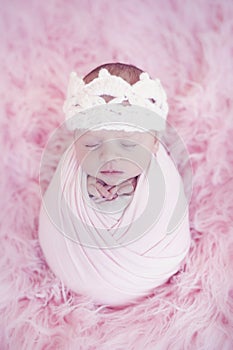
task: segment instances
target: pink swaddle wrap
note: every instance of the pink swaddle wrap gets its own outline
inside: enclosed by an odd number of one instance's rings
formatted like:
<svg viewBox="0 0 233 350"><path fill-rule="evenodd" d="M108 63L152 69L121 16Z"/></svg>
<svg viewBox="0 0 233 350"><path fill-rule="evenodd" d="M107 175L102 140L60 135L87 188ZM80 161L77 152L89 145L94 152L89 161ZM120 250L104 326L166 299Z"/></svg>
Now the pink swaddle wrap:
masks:
<svg viewBox="0 0 233 350"><path fill-rule="evenodd" d="M40 214L39 237L41 246L49 266L60 279L73 291L90 296L97 304L107 304L112 306L121 305L132 302L137 298L148 294L151 290L167 281L179 268L190 247L190 237L188 207L183 188L182 180L174 164L161 143L156 157L152 155L150 165L139 177L135 191L132 196L120 196L115 200L96 203L89 196L87 190L87 175L77 163L73 145L67 150L60 161L53 178L45 194Z"/></svg>

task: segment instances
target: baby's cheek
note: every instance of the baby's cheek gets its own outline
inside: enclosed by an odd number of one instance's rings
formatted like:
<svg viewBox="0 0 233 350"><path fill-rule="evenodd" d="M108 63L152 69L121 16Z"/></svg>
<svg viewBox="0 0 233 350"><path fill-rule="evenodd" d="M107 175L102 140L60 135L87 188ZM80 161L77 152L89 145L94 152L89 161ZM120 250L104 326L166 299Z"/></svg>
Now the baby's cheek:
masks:
<svg viewBox="0 0 233 350"><path fill-rule="evenodd" d="M76 154L76 158L79 164L83 167L87 167L91 165L92 163L93 165L93 159L94 159L91 153L92 152L90 152L80 149L81 150L77 150Z"/></svg>
<svg viewBox="0 0 233 350"><path fill-rule="evenodd" d="M152 155L152 154L149 150L145 149L138 155L138 162L140 166L143 170L147 167L151 159Z"/></svg>
<svg viewBox="0 0 233 350"><path fill-rule="evenodd" d="M141 173L147 167L149 160L149 158L147 154L139 154L133 158L130 159L128 163L129 168L131 168L131 169Z"/></svg>
<svg viewBox="0 0 233 350"><path fill-rule="evenodd" d="M77 147L76 145L75 148L76 160L79 162L77 163L81 163L82 162L85 155L85 154L82 149Z"/></svg>
<svg viewBox="0 0 233 350"><path fill-rule="evenodd" d="M89 155L87 156L82 158L82 161L80 165L85 172L90 175L94 177L98 177L98 173L100 168L100 163L98 157L91 155L93 156L89 156Z"/></svg>

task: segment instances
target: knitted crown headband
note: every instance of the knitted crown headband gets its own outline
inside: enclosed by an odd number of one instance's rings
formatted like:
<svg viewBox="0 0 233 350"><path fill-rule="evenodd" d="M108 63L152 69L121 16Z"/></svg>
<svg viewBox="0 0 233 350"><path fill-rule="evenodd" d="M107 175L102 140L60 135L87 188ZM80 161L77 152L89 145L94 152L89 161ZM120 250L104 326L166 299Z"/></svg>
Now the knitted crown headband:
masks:
<svg viewBox="0 0 233 350"><path fill-rule="evenodd" d="M143 131L147 129L159 131L165 129L166 119L168 112L167 96L161 84L159 79L152 80L146 72L141 73L139 79L135 84L131 85L122 78L109 73L108 70L103 68L99 72L98 77L87 84L73 72L71 72L68 86L67 97L63 106L63 110L66 116L66 125L69 130L94 128L98 129L136 131L134 130ZM102 95L107 95L113 97L110 101L106 102Z"/></svg>

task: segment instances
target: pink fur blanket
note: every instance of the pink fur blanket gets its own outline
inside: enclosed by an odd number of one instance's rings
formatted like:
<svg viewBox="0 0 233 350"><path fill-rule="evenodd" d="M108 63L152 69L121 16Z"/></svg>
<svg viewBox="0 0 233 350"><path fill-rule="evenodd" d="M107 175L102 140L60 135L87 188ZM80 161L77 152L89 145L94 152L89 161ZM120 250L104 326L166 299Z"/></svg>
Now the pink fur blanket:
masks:
<svg viewBox="0 0 233 350"><path fill-rule="evenodd" d="M1 193L0 221L1 229L0 280L0 350L23 350L61 349L66 350L86 349L175 350L231 350L233 346L233 148L233 107L232 96L233 78L233 3L229 0L176 0L115 1L53 0L49 1L11 0L1 4L0 32L1 36L0 64L1 128L0 143L2 158L0 189ZM149 72L151 76L160 78L167 92L170 107L169 120L182 138L188 150L193 172L193 190L190 204L191 248L180 272L146 298L132 306L110 308L93 304L87 296L76 294L63 285L47 266L38 241L38 218L41 199L39 180L41 156L51 133L64 119L62 108L70 70L76 70L81 77L100 64L115 61L133 64ZM57 156L53 156L46 170L45 182L49 180L56 165ZM62 135L54 153L59 154L63 139Z"/></svg>

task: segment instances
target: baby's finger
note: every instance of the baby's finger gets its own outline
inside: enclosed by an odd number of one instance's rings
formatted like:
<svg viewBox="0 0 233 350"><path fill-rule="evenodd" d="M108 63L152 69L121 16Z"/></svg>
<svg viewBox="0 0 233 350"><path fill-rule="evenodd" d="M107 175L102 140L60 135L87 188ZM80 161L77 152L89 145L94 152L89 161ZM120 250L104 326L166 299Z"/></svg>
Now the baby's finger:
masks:
<svg viewBox="0 0 233 350"><path fill-rule="evenodd" d="M127 180L126 180L119 185L119 188L130 185L133 185L134 187L135 179L136 178L131 178Z"/></svg>
<svg viewBox="0 0 233 350"><path fill-rule="evenodd" d="M101 183L97 182L96 185L96 187L100 194L101 195L104 197L108 198L112 196L111 195L107 189L107 188L104 187Z"/></svg>
<svg viewBox="0 0 233 350"><path fill-rule="evenodd" d="M118 196L119 195L126 194L130 194L132 193L134 189L133 185L124 185L126 186L119 187L117 191Z"/></svg>
<svg viewBox="0 0 233 350"><path fill-rule="evenodd" d="M102 197L98 190L97 189L95 185L91 184L88 186L88 193L93 196L96 197L100 197L100 198Z"/></svg>
<svg viewBox="0 0 233 350"><path fill-rule="evenodd" d="M111 187L112 188L108 191L113 195L115 195L117 193L118 189L118 187L116 186L115 186Z"/></svg>

